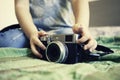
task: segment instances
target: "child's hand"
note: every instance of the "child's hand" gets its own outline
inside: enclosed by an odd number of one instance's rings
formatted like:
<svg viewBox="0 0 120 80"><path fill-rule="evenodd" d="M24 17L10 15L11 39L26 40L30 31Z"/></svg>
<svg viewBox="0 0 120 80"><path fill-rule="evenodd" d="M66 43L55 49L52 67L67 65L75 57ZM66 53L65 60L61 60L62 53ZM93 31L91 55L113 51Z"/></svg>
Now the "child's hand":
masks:
<svg viewBox="0 0 120 80"><path fill-rule="evenodd" d="M83 43L87 41L87 43L84 47L84 50L88 50L92 52L94 49L95 51L95 49L97 46L97 42L91 35L88 29L81 26L77 24L76 23L73 27L73 32L77 34L80 34L81 36L81 38L76 41L79 43Z"/></svg>
<svg viewBox="0 0 120 80"><path fill-rule="evenodd" d="M40 32L35 33L30 36L30 44L32 52L38 57L42 58L42 57L41 53L37 51L36 46L40 47L41 49L45 50L46 48L43 44L39 39L39 37L47 35L48 34L44 31L40 31Z"/></svg>

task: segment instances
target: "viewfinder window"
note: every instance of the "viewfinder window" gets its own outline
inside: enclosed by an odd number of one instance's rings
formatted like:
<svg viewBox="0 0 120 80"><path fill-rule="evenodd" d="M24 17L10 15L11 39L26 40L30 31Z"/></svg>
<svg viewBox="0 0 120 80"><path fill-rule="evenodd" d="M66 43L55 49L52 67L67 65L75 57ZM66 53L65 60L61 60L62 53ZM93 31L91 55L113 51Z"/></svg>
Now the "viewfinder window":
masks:
<svg viewBox="0 0 120 80"><path fill-rule="evenodd" d="M65 41L70 42L74 41L73 40L73 35L66 35Z"/></svg>

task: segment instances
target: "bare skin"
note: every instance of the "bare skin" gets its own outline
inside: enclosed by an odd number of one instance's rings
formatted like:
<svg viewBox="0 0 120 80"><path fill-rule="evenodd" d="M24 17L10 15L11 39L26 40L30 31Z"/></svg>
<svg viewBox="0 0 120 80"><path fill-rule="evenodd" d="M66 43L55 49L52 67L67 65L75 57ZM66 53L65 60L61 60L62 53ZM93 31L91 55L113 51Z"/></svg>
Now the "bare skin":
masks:
<svg viewBox="0 0 120 80"><path fill-rule="evenodd" d="M39 39L39 37L44 36L47 34L45 31L38 31L32 20L31 13L30 15L29 8L29 0L15 0L15 8L16 16L21 27L28 38L29 38L30 42L31 49L34 55L35 55L40 58L42 58L42 57L41 53L37 51L36 46L40 47L41 49L45 50L46 48ZM73 25L73 29L72 27L74 33L80 34L83 36L76 42L80 43L84 43L82 42L88 41L88 45L87 43L84 47L85 50L88 49L91 51L92 51L96 48L97 44L96 40L93 38L89 31L89 5L87 0L72 0L72 2L71 2L75 18L75 24Z"/></svg>
<svg viewBox="0 0 120 80"><path fill-rule="evenodd" d="M91 52L97 47L97 41L94 39L89 31L89 1L87 0L72 0L72 5L75 18L75 25L74 23L72 30L73 28L73 32L77 34L81 34L82 37L80 39L79 38L77 42L80 43L82 43L88 41L88 42L84 47L85 50L89 49Z"/></svg>

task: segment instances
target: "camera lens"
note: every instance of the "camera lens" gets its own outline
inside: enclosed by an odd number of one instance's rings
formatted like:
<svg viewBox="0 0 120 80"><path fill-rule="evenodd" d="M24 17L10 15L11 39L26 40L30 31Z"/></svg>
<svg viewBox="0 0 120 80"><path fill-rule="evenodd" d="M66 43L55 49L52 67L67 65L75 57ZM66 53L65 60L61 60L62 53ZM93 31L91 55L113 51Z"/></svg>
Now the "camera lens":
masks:
<svg viewBox="0 0 120 80"><path fill-rule="evenodd" d="M59 41L53 41L55 42L50 42L52 43L48 44L46 51L46 56L48 60L49 61L54 62L63 63L66 59L68 55L68 50L67 46Z"/></svg>

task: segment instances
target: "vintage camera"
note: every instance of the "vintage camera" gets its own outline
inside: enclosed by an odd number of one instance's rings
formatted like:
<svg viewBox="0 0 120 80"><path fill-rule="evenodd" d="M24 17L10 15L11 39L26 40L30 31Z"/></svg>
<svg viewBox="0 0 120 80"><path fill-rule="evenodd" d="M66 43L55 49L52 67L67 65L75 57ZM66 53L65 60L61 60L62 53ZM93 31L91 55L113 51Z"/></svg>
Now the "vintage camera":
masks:
<svg viewBox="0 0 120 80"><path fill-rule="evenodd" d="M80 39L80 35L74 34L58 34L54 35L48 35L40 38L41 42L46 46L46 50L45 51L40 49L40 48L38 49L41 53L43 56L43 58L41 59L46 60L52 62L63 63L68 64L72 64L85 61L98 60L100 56L100 54L93 54L88 50L85 51L83 48L83 47L85 43L79 44L76 43L76 41L79 37Z"/></svg>

